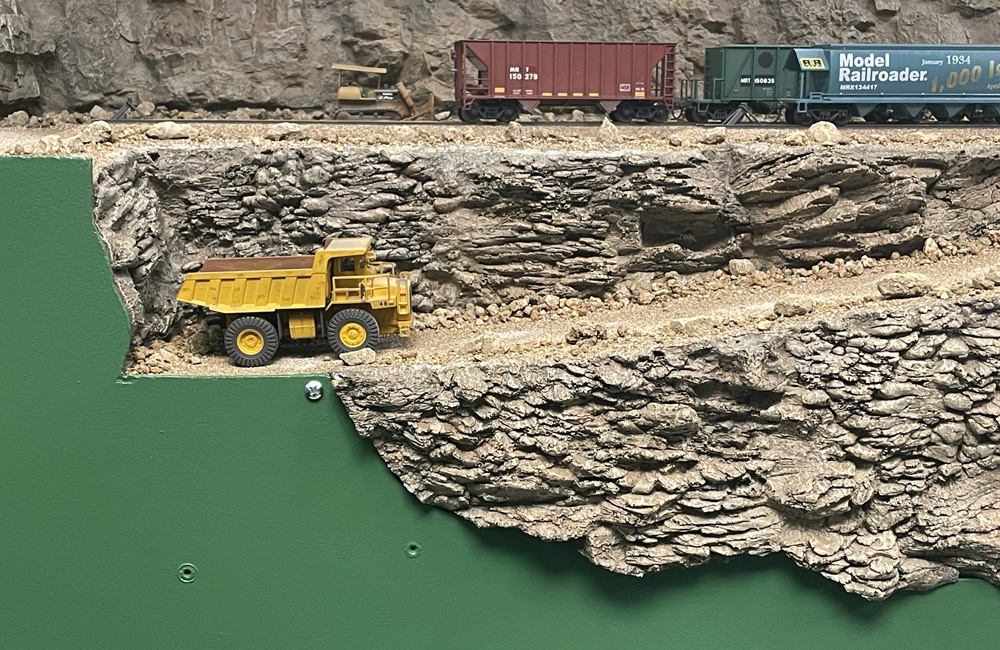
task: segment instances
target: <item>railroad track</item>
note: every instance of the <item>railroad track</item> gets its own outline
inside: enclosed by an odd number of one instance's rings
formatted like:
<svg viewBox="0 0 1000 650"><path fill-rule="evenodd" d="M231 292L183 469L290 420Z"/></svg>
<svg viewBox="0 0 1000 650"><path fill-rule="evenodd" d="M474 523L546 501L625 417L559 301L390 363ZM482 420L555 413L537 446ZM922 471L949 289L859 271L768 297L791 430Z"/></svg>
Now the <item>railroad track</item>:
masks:
<svg viewBox="0 0 1000 650"><path fill-rule="evenodd" d="M256 125L271 125L286 123L314 126L414 126L470 128L474 127L505 128L506 124L490 122L470 123L453 120L434 121L430 120L301 120L237 120L218 118L192 119L147 118L117 120L112 123L137 125L170 122L181 124ZM635 122L614 124L619 128L651 129L712 128L723 126L727 128L750 129L804 130L808 127L780 122L744 122L734 125L724 125L720 123L693 123L682 121L669 121L661 123L649 123ZM874 130L889 129L926 129L940 130L1000 128L1000 123L960 123L938 122L904 123L872 123L858 121L837 128L844 129ZM555 122L541 121L517 121L520 126L528 128L597 128L603 123L598 120L560 121Z"/></svg>

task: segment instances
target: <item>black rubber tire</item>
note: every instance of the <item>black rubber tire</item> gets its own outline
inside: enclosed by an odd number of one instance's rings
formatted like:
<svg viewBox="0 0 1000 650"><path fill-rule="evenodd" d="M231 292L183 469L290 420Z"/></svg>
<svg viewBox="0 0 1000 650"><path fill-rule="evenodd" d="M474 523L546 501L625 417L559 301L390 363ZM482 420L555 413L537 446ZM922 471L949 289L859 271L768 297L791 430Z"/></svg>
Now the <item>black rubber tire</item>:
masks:
<svg viewBox="0 0 1000 650"><path fill-rule="evenodd" d="M371 313L358 308L348 308L335 313L331 318L327 327L327 333L328 343L335 353L340 354L351 352L366 348L376 348L379 338L379 329L377 321ZM345 342L340 335L342 328L352 324L358 325L364 329L365 337L364 341L353 346Z"/></svg>
<svg viewBox="0 0 1000 650"><path fill-rule="evenodd" d="M244 316L236 319L227 327L224 338L225 348L234 365L241 367L258 367L266 365L274 358L279 345L280 337L274 325L267 320L258 316ZM239 343L241 336L248 335L255 333L261 340L259 352L250 353L242 350Z"/></svg>

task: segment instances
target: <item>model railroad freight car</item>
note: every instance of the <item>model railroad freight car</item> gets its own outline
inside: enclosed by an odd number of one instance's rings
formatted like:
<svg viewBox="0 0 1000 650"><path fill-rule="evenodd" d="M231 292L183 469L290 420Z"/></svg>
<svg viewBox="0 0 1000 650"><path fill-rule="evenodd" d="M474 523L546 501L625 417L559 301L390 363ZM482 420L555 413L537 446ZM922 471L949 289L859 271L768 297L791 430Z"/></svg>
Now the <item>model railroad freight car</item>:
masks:
<svg viewBox="0 0 1000 650"><path fill-rule="evenodd" d="M601 106L615 121L624 122L639 119L655 122L665 122L673 108L675 89L675 43L623 43L512 41L458 41L454 49L456 106L461 120L471 123L485 118L510 123L521 113L548 106Z"/></svg>
<svg viewBox="0 0 1000 650"><path fill-rule="evenodd" d="M783 112L787 122L806 125L822 120L844 125L853 115L875 122L916 122L931 116L939 121L995 122L1000 118L1000 45L909 45L835 44L806 47L784 46L730 46L706 49L705 79L697 84L685 84L680 93L687 120L698 122L723 119L743 102L757 112Z"/></svg>

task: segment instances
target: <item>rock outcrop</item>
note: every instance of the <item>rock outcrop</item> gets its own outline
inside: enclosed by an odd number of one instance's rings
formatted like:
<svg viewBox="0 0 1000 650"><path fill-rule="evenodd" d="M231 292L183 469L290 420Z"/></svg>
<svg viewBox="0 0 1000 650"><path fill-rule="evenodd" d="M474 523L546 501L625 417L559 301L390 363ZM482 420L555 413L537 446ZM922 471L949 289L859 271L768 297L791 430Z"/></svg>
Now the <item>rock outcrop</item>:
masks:
<svg viewBox="0 0 1000 650"><path fill-rule="evenodd" d="M936 43L993 43L996 6L981 0L882 0L746 1L726 0L665 3L654 0L636 0L624 5L583 0L541 4L527 0L468 1L464 0L350 0L335 3L324 0L188 0L184 1L60 0L1 0L0 5L0 111L13 100L30 99L45 111L88 110L95 104L117 107L128 97L176 108L257 106L301 108L320 107L333 98L336 77L329 64L339 62L388 67L390 77L445 100L452 98L451 43L465 37L558 40L625 40L677 42L680 55L678 74L688 78L699 72L705 47L730 43L889 42Z"/></svg>
<svg viewBox="0 0 1000 650"><path fill-rule="evenodd" d="M925 590L968 574L1000 584L1000 402L1000 298L893 308L820 321L789 330L546 363L491 361L438 366L345 368L333 381L360 434L370 439L392 470L421 501L455 512L480 526L514 527L544 539L570 542L598 566L633 575L743 554L758 555L780 552L869 599L881 599L900 589Z"/></svg>
<svg viewBox="0 0 1000 650"><path fill-rule="evenodd" d="M6 114L25 106L35 105L41 100L41 92L36 73L42 55L51 52L51 46L44 46L31 36L28 20L18 5L18 0L0 0L0 114Z"/></svg>
<svg viewBox="0 0 1000 650"><path fill-rule="evenodd" d="M989 148L932 152L881 148L811 148L752 145L658 152L624 151L597 153L459 148L305 146L290 143L258 147L186 147L127 151L98 175L95 218L108 246L119 287L131 310L139 341L175 331L180 313L173 298L182 274L207 257L310 253L329 235L373 235L379 256L416 272L415 309L506 303L533 293L567 298L608 297L622 287L648 285L655 275L722 270L753 274L757 265L804 267L841 258L883 257L922 249L930 236L953 248L972 246L1000 223L993 195L1000 184L995 152Z"/></svg>
<svg viewBox="0 0 1000 650"><path fill-rule="evenodd" d="M516 527L541 538L571 542L600 567L633 575L735 555L782 552L866 598L881 599L899 589L927 589L967 574L1000 583L1000 398L1000 298L891 302L884 309L794 325L762 320L757 332L713 340L713 319L704 315L674 318L663 325L698 342L672 345L657 339L601 352L591 345L622 333L591 322L569 328L564 341L577 353L540 362L510 356L444 365L368 365L373 359L354 359L334 380L360 434L370 438L393 471L418 498L486 526ZM321 146L261 139L259 146L167 146L122 152L97 175L95 217L134 327L134 343L159 338L189 320L173 301L179 279L207 256L309 253L328 235L374 235L379 256L416 272L415 307L529 305L528 294L550 303L649 287L656 275L708 271L755 274L762 265L801 266L841 257L841 271L902 250L937 257L977 245L998 227L996 152L989 148L939 151L852 147L812 148L730 144L692 150L575 152L520 149ZM812 306L788 297L776 311L801 318ZM998 284L993 272L975 282L984 291ZM484 336L474 346L483 353L497 343Z"/></svg>

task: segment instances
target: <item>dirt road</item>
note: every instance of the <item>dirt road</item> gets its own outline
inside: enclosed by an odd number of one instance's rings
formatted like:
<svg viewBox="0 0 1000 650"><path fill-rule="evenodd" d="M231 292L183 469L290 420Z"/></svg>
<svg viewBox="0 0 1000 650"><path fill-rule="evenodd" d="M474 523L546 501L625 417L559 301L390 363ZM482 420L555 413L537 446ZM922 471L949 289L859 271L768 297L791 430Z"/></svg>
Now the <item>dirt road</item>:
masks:
<svg viewBox="0 0 1000 650"><path fill-rule="evenodd" d="M974 281L983 278L993 266L1000 265L1000 249L991 246L980 253L944 258L935 262L907 258L875 261L872 267L853 277L807 278L794 286L786 280L759 287L762 277L717 277L694 295L676 298L659 298L647 305L611 301L590 307L584 315L562 306L548 311L541 302L536 320L524 317L467 319L414 332L411 338L386 337L376 353L375 365L448 364L465 360L497 358L533 360L570 358L582 355L607 354L667 343L683 343L700 338L726 336L792 326L811 319L835 317L853 310L871 311L892 308L919 301L934 301L975 293ZM263 368L246 369L232 366L216 341L213 350L202 349L192 355L190 341L183 338L164 344L161 350L140 350L150 356L133 367L131 371L189 375L275 375L334 372L345 366L322 343L285 343L273 363ZM936 289L925 297L903 301L882 299L876 285L887 273L918 272L930 277ZM774 302L792 294L808 296L816 303L812 314L795 317L777 317L773 310ZM575 328L585 330L597 324L597 335L575 344L566 343L566 335ZM427 321L440 320L435 315L417 315Z"/></svg>

